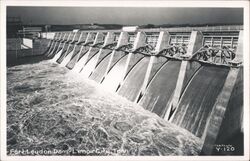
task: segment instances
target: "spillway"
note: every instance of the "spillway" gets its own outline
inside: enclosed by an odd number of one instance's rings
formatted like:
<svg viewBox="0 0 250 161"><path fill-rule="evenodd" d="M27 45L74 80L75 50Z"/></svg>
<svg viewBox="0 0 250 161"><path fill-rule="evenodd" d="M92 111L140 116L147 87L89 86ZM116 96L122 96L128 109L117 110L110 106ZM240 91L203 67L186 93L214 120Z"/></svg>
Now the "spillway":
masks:
<svg viewBox="0 0 250 161"><path fill-rule="evenodd" d="M115 64L110 64L112 65L108 74L104 79L102 83L103 87L111 91L116 91L118 87L120 82L122 81L125 71L126 63L129 56L127 53L126 55L119 59Z"/></svg>
<svg viewBox="0 0 250 161"><path fill-rule="evenodd" d="M147 109L153 112L162 117L164 117L167 110L167 106L173 94L176 84L179 71L181 62L179 61L169 60L162 66L152 79L148 86L147 92L144 95L141 100L139 104L140 104Z"/></svg>
<svg viewBox="0 0 250 161"><path fill-rule="evenodd" d="M89 51L88 59L87 57L86 62L84 66L80 71L81 73L87 77L88 77L93 69L94 67L95 69L95 65L99 55L98 53L100 52L98 48L94 48L96 49L92 49L90 53Z"/></svg>
<svg viewBox="0 0 250 161"><path fill-rule="evenodd" d="M43 51L46 57L51 59L50 62L56 63L71 70L86 79L92 80L105 91L117 94L132 104L140 107L168 123L182 129L186 130L195 137L199 138L203 144L198 153L204 155L219 154L214 150L214 145L230 142L239 149L244 149L236 142L232 142L232 137L243 133L242 123L243 111L243 63L242 59L243 37L243 31L237 29L221 31L215 31L207 29L197 28L196 30L164 29L138 29L134 31L112 30L94 31L96 30L71 32L51 33L52 38L42 39L41 46L47 46ZM165 142L167 137L160 142ZM241 154L243 150L236 152ZM228 125L229 121L233 128ZM240 137L239 141L244 140Z"/></svg>
<svg viewBox="0 0 250 161"><path fill-rule="evenodd" d="M139 60L139 61L131 70L125 79L124 83L123 84L120 88L118 92L118 94L128 99L129 100L134 102L136 98L140 91L142 85L145 78L146 73L148 64L149 62L149 58L147 57L145 57Z"/></svg>
<svg viewBox="0 0 250 161"><path fill-rule="evenodd" d="M78 61L83 58L83 57L87 52L89 49L88 45L87 47L83 46L85 47L82 46L80 49L78 46L78 50L74 51L74 53L71 58L69 62L67 63L66 67L70 69L74 69L73 68Z"/></svg>
<svg viewBox="0 0 250 161"><path fill-rule="evenodd" d="M109 62L112 57L112 56L113 55L110 54L106 55L103 59L103 60L98 63L97 62L97 66L96 68L92 73L90 76L90 79L92 79L99 83L101 82L103 77L104 77L105 74L108 69Z"/></svg>
<svg viewBox="0 0 250 161"><path fill-rule="evenodd" d="M209 113L210 115L213 106L224 84L226 77L228 73L229 69L227 68L212 66L202 66L195 74L187 86L182 95L180 101L178 110L176 112L173 122L183 128L187 129L196 135L196 136L201 137L203 133L205 126L206 122L209 118Z"/></svg>

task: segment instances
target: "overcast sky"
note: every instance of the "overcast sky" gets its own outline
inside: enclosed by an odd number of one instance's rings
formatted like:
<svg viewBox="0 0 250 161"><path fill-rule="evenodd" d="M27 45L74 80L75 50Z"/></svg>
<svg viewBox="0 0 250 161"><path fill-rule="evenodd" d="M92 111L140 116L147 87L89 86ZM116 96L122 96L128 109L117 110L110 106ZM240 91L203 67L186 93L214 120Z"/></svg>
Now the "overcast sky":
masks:
<svg viewBox="0 0 250 161"><path fill-rule="evenodd" d="M22 7L7 7L7 17L20 17L24 23L39 24L81 24L94 23L117 24L135 25L150 24L183 24L188 23L193 24L216 23L227 23L225 24L242 23L243 25L243 9L239 8L143 8L125 7L127 8L119 7Z"/></svg>

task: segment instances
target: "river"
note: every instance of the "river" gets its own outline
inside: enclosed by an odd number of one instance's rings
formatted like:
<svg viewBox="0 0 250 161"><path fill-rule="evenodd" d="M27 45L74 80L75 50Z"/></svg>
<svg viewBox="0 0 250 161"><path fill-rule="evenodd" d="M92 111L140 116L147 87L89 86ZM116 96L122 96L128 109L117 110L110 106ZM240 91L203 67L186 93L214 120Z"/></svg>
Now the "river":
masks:
<svg viewBox="0 0 250 161"><path fill-rule="evenodd" d="M164 156L175 155L198 155L202 144L201 140L186 130L165 121L156 115L129 101L113 93L104 90L100 85L77 74L48 60L39 62L13 66L7 68L7 151L8 155L96 155L133 155L160 155Z"/></svg>

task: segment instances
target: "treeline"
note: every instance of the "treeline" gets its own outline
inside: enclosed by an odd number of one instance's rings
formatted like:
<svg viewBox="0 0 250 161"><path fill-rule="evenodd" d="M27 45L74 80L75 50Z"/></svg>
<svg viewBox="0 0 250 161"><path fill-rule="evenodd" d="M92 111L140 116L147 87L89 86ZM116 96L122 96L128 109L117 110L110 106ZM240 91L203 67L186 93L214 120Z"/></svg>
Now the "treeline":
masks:
<svg viewBox="0 0 250 161"><path fill-rule="evenodd" d="M82 24L66 25L51 25L50 30L51 31L72 31L74 29L86 30L93 29L103 30L106 29L120 29L124 26L123 25L117 24L99 24L95 23L93 24Z"/></svg>
<svg viewBox="0 0 250 161"><path fill-rule="evenodd" d="M158 25L150 24L138 26L141 28L165 28L180 27L197 27L212 26L218 26L233 25L244 25L240 23L236 24L235 23L233 24L217 23L212 23L196 24L191 24L187 23L185 24L164 24Z"/></svg>

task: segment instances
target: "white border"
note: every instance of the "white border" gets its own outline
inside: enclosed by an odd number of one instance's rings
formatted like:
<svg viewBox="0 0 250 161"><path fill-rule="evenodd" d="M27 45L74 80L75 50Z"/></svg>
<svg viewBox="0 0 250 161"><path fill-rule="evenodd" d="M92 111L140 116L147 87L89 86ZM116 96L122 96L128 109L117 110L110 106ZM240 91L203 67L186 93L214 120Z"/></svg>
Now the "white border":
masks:
<svg viewBox="0 0 250 161"><path fill-rule="evenodd" d="M249 160L249 53L249 1L178 1L111 1L45 1L10 1L4 0L0 2L1 7L0 22L1 27L0 30L0 52L1 50L0 59L0 83L1 97L0 101L1 113L1 156L0 154L1 160L23 160L27 161L36 159L37 160L72 160L70 159L77 160L135 160L146 160L144 161L153 160L183 160L225 160L231 161L242 160ZM6 153L6 97L6 27L6 6L54 6L77 7L135 7L211 7L215 8L222 7L226 7L233 8L240 7L244 8L244 56L243 54L244 62L244 152L244 156L177 156L142 157L128 156L125 157L121 156L106 156L98 157L84 156L47 156L45 157L41 156L29 157L31 156L19 157L7 156Z"/></svg>

